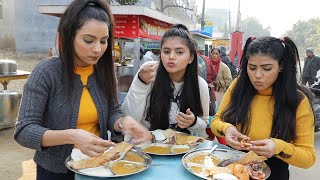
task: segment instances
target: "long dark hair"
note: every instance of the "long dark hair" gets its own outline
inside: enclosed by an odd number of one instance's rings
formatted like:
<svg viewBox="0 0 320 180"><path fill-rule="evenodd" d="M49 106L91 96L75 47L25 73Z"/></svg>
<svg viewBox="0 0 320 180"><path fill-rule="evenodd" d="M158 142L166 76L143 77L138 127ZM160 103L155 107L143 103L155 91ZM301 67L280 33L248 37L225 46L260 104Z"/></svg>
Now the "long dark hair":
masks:
<svg viewBox="0 0 320 180"><path fill-rule="evenodd" d="M71 3L62 16L60 20L58 28L59 38L59 51L60 57L63 61L64 65L64 72L66 75L66 82L69 94L70 96L73 89L74 83L74 60L75 54L74 45L74 41L77 31L83 26L85 22L93 19L99 21L104 22L108 25L109 31L109 37L107 41L108 45L107 49L94 67L96 75L96 79L98 83L98 85L106 95L108 98L108 104L111 105L115 101L117 101L116 90L116 81L114 71L114 67L112 59L113 40L114 40L113 32L114 24L113 18L109 4L104 0L76 0Z"/></svg>
<svg viewBox="0 0 320 180"><path fill-rule="evenodd" d="M186 27L180 24L172 27L164 34L161 43L161 49L163 44L168 38L178 37L183 38L190 51L190 53L194 58L192 63L187 65L186 70L184 77L184 84L183 84L178 104L180 111L185 113L188 108L193 112L195 116L199 116L203 115L202 104L201 104L198 78L197 65L197 57L195 45L195 41L191 37ZM162 61L160 61L158 69L156 78L151 91L149 95L150 99L150 104L147 110L147 115L146 120L150 122L151 125L150 130L159 129L167 129L169 126L169 112L171 108L171 100L173 97L174 84L170 78L168 73L164 67Z"/></svg>
<svg viewBox="0 0 320 180"><path fill-rule="evenodd" d="M275 103L274 106L273 122L271 136L277 138L290 142L294 140L296 136L295 132L296 128L296 114L297 108L305 93L310 99L309 93L297 84L297 66L299 66L299 71L301 72L298 50L295 44L290 38L286 37L280 39L268 36L255 39L249 37L246 42L241 60L241 65L240 76L238 77L237 82L231 94L231 102L223 112L222 117L223 120L236 126L240 125L240 131L245 134L247 134L249 130L250 109L252 100L257 93L249 78L247 71L248 59L252 56L259 54L260 55L267 55L278 61L279 65L282 69L273 85L273 95Z"/></svg>

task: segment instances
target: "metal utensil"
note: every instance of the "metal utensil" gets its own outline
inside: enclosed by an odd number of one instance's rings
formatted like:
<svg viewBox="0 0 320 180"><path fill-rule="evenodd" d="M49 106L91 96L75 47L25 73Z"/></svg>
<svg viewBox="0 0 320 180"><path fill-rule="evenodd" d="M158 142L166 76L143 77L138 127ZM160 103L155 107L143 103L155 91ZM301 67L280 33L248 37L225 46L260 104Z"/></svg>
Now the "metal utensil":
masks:
<svg viewBox="0 0 320 180"><path fill-rule="evenodd" d="M210 156L212 152L216 151L215 150L218 146L219 145L214 145L210 151L209 152L207 156Z"/></svg>

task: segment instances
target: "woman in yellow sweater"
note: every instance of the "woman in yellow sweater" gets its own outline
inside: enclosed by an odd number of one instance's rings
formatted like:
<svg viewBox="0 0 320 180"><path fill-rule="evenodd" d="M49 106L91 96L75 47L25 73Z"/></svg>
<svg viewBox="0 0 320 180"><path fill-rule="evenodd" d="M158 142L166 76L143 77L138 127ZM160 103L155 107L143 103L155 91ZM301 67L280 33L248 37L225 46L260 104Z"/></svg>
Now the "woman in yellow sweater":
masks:
<svg viewBox="0 0 320 180"><path fill-rule="evenodd" d="M303 168L308 168L312 166L316 159L314 148L314 115L309 100L309 92L301 86L297 84L296 74L299 57L297 49L293 41L287 37L279 39L272 37L264 37L256 39L250 37L245 44L244 51L241 61L241 69L240 76L232 83L224 96L216 116L211 125L211 130L216 136L225 137L228 145L238 150L252 150L258 154L268 157L266 163L270 166L272 174L268 179L275 179L280 180L289 179L289 175L288 164ZM243 147L239 141L244 138L251 138L252 147Z"/></svg>

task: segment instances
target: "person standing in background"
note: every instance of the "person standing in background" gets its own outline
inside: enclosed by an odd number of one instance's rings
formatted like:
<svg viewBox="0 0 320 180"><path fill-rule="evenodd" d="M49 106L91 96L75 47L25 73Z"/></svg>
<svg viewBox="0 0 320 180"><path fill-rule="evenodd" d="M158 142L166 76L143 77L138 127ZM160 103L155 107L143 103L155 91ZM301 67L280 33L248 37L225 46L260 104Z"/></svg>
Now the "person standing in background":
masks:
<svg viewBox="0 0 320 180"><path fill-rule="evenodd" d="M220 103L226 90L232 81L232 78L231 73L229 68L226 64L221 61L220 54L220 50L217 48L213 48L210 52L210 57L213 69L217 72L217 76L215 80L212 81L213 86L214 84L216 99L218 109L220 105Z"/></svg>
<svg viewBox="0 0 320 180"><path fill-rule="evenodd" d="M215 114L216 110L216 99L215 88L213 82L215 79L216 81L217 73L214 67L213 62L210 58L204 55L199 52L198 55L199 56L203 59L206 65L206 79L205 79L208 84L208 87L210 95L210 102L209 115L212 116Z"/></svg>
<svg viewBox="0 0 320 180"><path fill-rule="evenodd" d="M237 68L232 62L228 56L227 53L226 47L224 46L219 46L218 48L220 51L220 55L221 61L229 67L232 77L233 80L237 75L238 73Z"/></svg>
<svg viewBox="0 0 320 180"><path fill-rule="evenodd" d="M306 49L306 56L307 56L304 60L304 66L302 76L302 84L305 85L306 85L307 82L309 86L313 84L314 84L316 75L317 75L317 72L320 68L320 58L314 54L314 48L310 47Z"/></svg>
<svg viewBox="0 0 320 180"><path fill-rule="evenodd" d="M160 50L158 49L152 49L148 51L145 53L146 58L147 57L149 57L153 59L153 61L155 61L159 62L160 58Z"/></svg>
<svg viewBox="0 0 320 180"><path fill-rule="evenodd" d="M145 63L149 61L153 61L153 59L152 58L145 55L145 52L143 46L140 46L140 57L139 64L139 68ZM131 63L134 64L135 60L134 58Z"/></svg>
<svg viewBox="0 0 320 180"><path fill-rule="evenodd" d="M58 57L59 55L59 33L57 32L55 40L55 46L48 49L48 57L54 57L52 56Z"/></svg>
<svg viewBox="0 0 320 180"><path fill-rule="evenodd" d="M206 62L205 61L201 56L201 51L197 49L197 53L198 65L198 73L200 76L201 77L205 80L206 80L207 76Z"/></svg>

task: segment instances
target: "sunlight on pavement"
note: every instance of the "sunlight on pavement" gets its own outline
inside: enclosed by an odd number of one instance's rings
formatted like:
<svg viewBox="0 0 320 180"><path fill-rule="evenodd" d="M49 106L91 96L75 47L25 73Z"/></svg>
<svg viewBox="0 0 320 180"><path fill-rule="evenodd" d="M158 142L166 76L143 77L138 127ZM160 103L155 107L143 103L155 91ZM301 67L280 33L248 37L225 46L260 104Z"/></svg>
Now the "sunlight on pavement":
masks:
<svg viewBox="0 0 320 180"><path fill-rule="evenodd" d="M36 166L33 160L34 159L29 159L31 160L24 161L20 164L22 164L22 177L21 177L17 180L25 180L36 179L36 175L35 177L36 171Z"/></svg>

